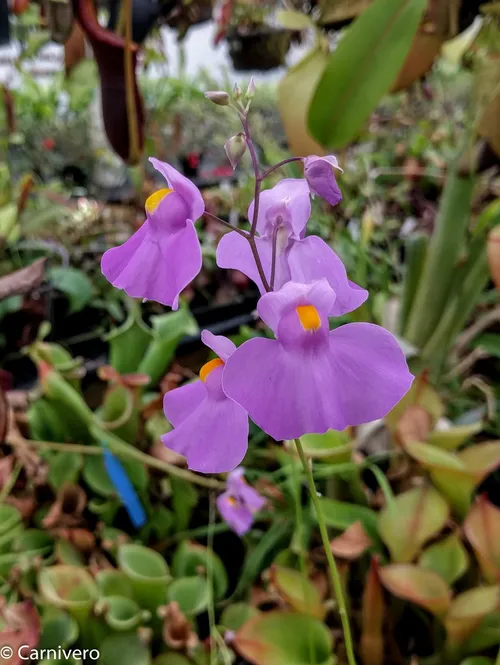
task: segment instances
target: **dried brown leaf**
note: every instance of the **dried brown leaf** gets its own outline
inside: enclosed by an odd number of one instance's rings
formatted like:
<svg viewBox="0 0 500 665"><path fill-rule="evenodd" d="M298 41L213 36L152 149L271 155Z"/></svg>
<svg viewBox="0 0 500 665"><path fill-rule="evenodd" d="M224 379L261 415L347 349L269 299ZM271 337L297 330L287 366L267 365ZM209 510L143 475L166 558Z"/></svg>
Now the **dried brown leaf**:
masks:
<svg viewBox="0 0 500 665"><path fill-rule="evenodd" d="M30 265L4 276L0 278L0 300L15 295L23 295L30 292L41 284L43 280L45 272L46 258L42 258L34 262Z"/></svg>

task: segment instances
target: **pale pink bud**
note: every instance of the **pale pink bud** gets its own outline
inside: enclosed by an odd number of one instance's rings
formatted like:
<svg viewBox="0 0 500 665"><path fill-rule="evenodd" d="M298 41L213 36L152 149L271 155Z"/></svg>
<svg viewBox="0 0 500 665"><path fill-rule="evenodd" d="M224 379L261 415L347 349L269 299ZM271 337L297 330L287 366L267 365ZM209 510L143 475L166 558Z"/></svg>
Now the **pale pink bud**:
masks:
<svg viewBox="0 0 500 665"><path fill-rule="evenodd" d="M254 96L255 94L256 88L253 76L252 76L249 82L245 96L247 100L251 100Z"/></svg>
<svg viewBox="0 0 500 665"><path fill-rule="evenodd" d="M205 97L214 103L218 105L223 106L229 105L230 101L230 98L227 92L221 91L209 91L205 93Z"/></svg>
<svg viewBox="0 0 500 665"><path fill-rule="evenodd" d="M233 97L234 101L238 101L241 99L242 93L240 86L236 83L234 86L233 91Z"/></svg>
<svg viewBox="0 0 500 665"><path fill-rule="evenodd" d="M240 160L244 154L247 146L245 137L243 133L240 133L230 138L225 144L224 147L225 151L234 171Z"/></svg>

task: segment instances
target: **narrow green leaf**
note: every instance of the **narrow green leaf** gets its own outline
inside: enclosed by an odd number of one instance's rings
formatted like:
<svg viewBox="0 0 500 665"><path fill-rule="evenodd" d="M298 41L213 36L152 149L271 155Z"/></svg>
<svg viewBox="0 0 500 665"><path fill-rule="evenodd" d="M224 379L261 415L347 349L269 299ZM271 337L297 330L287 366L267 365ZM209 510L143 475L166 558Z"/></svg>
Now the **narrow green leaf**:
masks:
<svg viewBox="0 0 500 665"><path fill-rule="evenodd" d="M421 18L427 4L426 0L375 0L349 28L332 55L317 87L309 111L309 128L313 136L322 144L331 148L341 148L354 139L383 95L389 90L402 66L409 51Z"/></svg>

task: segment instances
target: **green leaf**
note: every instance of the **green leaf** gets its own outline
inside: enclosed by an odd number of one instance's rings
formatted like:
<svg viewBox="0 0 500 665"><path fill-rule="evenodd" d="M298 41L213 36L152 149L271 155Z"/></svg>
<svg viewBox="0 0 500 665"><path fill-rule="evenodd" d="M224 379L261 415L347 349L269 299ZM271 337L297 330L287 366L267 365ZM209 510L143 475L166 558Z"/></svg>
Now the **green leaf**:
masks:
<svg viewBox="0 0 500 665"><path fill-rule="evenodd" d="M250 586L261 572L270 565L278 552L289 542L293 529L293 525L289 520L272 524L259 541L257 545L246 558L244 565L239 578L238 584L231 598L236 598L243 594Z"/></svg>
<svg viewBox="0 0 500 665"><path fill-rule="evenodd" d="M500 605L500 586L486 586L471 589L460 594L455 597L452 602L444 622L447 632L449 644L455 647L462 644L468 638L473 634L477 635L476 631L483 620L490 615L494 615Z"/></svg>
<svg viewBox="0 0 500 665"><path fill-rule="evenodd" d="M169 569L164 559L158 552L137 544L125 544L118 549L118 562L121 569L130 581L136 598L142 607L155 613L159 606L165 604L167 586L170 579Z"/></svg>
<svg viewBox="0 0 500 665"><path fill-rule="evenodd" d="M274 565L271 569L271 583L276 589L281 598L292 608L296 611L314 616L319 619L323 619L325 615L325 609L322 603L319 591L313 583L306 577L304 577L300 571L282 566Z"/></svg>
<svg viewBox="0 0 500 665"><path fill-rule="evenodd" d="M444 615L450 606L451 596L450 588L440 575L431 571L408 564L393 564L380 568L379 573L382 584L394 595L417 605L438 616Z"/></svg>
<svg viewBox="0 0 500 665"><path fill-rule="evenodd" d="M330 632L319 620L311 616L279 611L275 611L259 615L246 623L236 634L233 643L237 651L245 660L257 665L309 665L312 661L317 665L332 665L334 661ZM311 651L315 659L311 661Z"/></svg>
<svg viewBox="0 0 500 665"><path fill-rule="evenodd" d="M83 457L73 452L59 452L53 456L49 463L49 467L48 480L53 489L57 489L65 482L76 483L83 465Z"/></svg>
<svg viewBox="0 0 500 665"><path fill-rule="evenodd" d="M133 591L132 586L129 580L123 572L113 569L102 569L96 574L95 579L97 585L102 596L116 596L118 595L127 598L133 599Z"/></svg>
<svg viewBox="0 0 500 665"><path fill-rule="evenodd" d="M308 29L314 25L308 16L298 11L290 10L281 10L276 13L276 19L279 24L290 30L298 31Z"/></svg>
<svg viewBox="0 0 500 665"><path fill-rule="evenodd" d="M98 590L92 577L88 571L81 567L68 565L56 565L51 567L44 568L38 575L38 588L43 598L50 606L67 610L79 621L84 621L89 615L92 607L98 595Z"/></svg>
<svg viewBox="0 0 500 665"><path fill-rule="evenodd" d="M207 548L197 543L193 542L183 541L178 547L172 559L172 573L174 577L189 577L197 575L201 569L204 575L208 575L208 566L210 565L213 577L213 585L215 598L219 599L223 597L227 590L228 584L227 574L224 566L220 558L213 552Z"/></svg>
<svg viewBox="0 0 500 665"><path fill-rule="evenodd" d="M196 504L198 499L196 490L192 484L181 478L170 476L170 482L172 493L172 507L177 520L177 530L182 531L188 527L190 521L192 512Z"/></svg>
<svg viewBox="0 0 500 665"><path fill-rule="evenodd" d="M150 318L153 329L154 340L149 346L138 368L137 372L151 376L151 385L155 385L162 377L174 356L179 341L185 335L196 335L199 330L197 323L187 307L181 304L179 310Z"/></svg>
<svg viewBox="0 0 500 665"><path fill-rule="evenodd" d="M402 66L409 51L420 21L427 4L426 0L375 0L347 30L330 59L318 85L310 106L308 122L311 133L321 144L335 149L342 148L355 138L383 95L389 90Z"/></svg>
<svg viewBox="0 0 500 665"><path fill-rule="evenodd" d="M465 643L462 650L466 653L476 653L492 647L497 647L500 643L500 612L496 611L484 617L476 630Z"/></svg>
<svg viewBox="0 0 500 665"><path fill-rule="evenodd" d="M343 531L356 522L360 520L369 536L377 542L379 542L377 523L377 514L369 508L327 498L319 497L320 505L327 525Z"/></svg>
<svg viewBox="0 0 500 665"><path fill-rule="evenodd" d="M465 573L469 565L469 557L467 552L456 533L451 535L426 549L419 558L419 565L423 568L434 571L440 575L445 581L451 585Z"/></svg>
<svg viewBox="0 0 500 665"><path fill-rule="evenodd" d="M174 580L169 586L167 592L167 596L168 602L176 601L179 605L180 610L188 616L194 616L206 610L210 599L210 591L207 579L199 576L192 576L190 577L185 577Z"/></svg>
<svg viewBox="0 0 500 665"><path fill-rule="evenodd" d="M130 633L112 634L106 638L100 646L100 657L97 665L116 665L118 659L121 665L150 665L151 661L150 649L140 639L136 633L132 632Z"/></svg>
<svg viewBox="0 0 500 665"><path fill-rule="evenodd" d="M69 314L74 313L82 310L91 300L93 293L93 287L91 282L83 271L70 267L54 267L49 270L49 277L55 287L67 296L69 301Z"/></svg>
<svg viewBox="0 0 500 665"><path fill-rule="evenodd" d="M66 648L72 645L78 637L79 632L78 625L74 618L65 612L57 610L51 610L47 613L43 615L40 640L37 649L53 649L59 647Z"/></svg>
<svg viewBox="0 0 500 665"><path fill-rule="evenodd" d="M482 431L484 426L482 422L476 422L469 425L452 426L448 429L442 430L435 430L430 433L427 440L429 444L448 451L452 451L457 449L469 439L476 434Z"/></svg>
<svg viewBox="0 0 500 665"><path fill-rule="evenodd" d="M391 553L391 559L396 562L405 563L411 562L420 550L424 543L443 528L449 516L449 509L447 503L434 488L422 486L407 491L395 497L392 506L388 505L381 510L378 516L378 532Z"/></svg>
<svg viewBox="0 0 500 665"><path fill-rule="evenodd" d="M306 455L315 459L321 459L326 462L331 463L346 463L351 461L352 453L353 443L348 434L344 431L330 430L323 434L307 434L301 437L301 441Z"/></svg>
<svg viewBox="0 0 500 665"><path fill-rule="evenodd" d="M113 630L122 632L132 630L138 626L145 618L149 618L149 612L145 616L135 601L121 595L105 596L96 606L97 613L102 606L103 610L103 615L106 622Z"/></svg>
<svg viewBox="0 0 500 665"><path fill-rule="evenodd" d="M256 608L244 602L240 602L231 605L225 608L220 619L220 623L226 630L237 631L252 618L259 615L260 611Z"/></svg>

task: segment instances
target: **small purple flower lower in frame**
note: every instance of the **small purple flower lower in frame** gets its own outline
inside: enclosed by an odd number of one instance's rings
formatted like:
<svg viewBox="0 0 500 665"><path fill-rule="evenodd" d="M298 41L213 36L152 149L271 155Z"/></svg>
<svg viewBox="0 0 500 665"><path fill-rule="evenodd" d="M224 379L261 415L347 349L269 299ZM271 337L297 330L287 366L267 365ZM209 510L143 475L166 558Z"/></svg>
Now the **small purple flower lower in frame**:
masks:
<svg viewBox="0 0 500 665"><path fill-rule="evenodd" d="M313 155L303 159L304 171L304 175L313 194L317 194L333 206L337 205L343 197L336 181L334 170L342 171L335 156L331 155L320 157Z"/></svg>
<svg viewBox="0 0 500 665"><path fill-rule="evenodd" d="M220 514L234 532L241 536L248 532L252 525L254 520L254 514L260 510L265 505L266 501L258 492L247 483L244 477L244 468L238 467L228 475L227 482L227 490L218 497L216 503Z"/></svg>
<svg viewBox="0 0 500 665"><path fill-rule="evenodd" d="M274 332L277 339L254 338L241 345L227 361L223 377L223 391L244 408L255 423L276 440L293 439L308 433L323 433L330 429L340 430L384 417L410 388L414 377L410 374L404 355L395 338L382 327L366 323L347 324L330 331L328 318L334 309L336 295L325 279L307 285L290 282L279 291L262 296L258 304L258 314Z"/></svg>
<svg viewBox="0 0 500 665"><path fill-rule="evenodd" d="M228 339L222 336L216 336L205 330L202 334L202 342L214 351L219 357L204 364L200 372L200 381L193 382L166 393L164 400L164 413L175 429L161 437L166 447L186 457L189 469L203 473L221 473L231 471L242 461L248 446L248 417L244 409L225 395L222 389L222 376L225 363L236 349L235 345Z"/></svg>
<svg viewBox="0 0 500 665"><path fill-rule="evenodd" d="M339 258L324 240L316 236L304 237L305 228L311 212L309 186L305 179L284 179L271 189L263 191L261 195L257 225L258 235L255 239L258 252L268 282L276 291L289 281L308 283L325 278L337 295L332 315L340 316L356 309L368 298L368 292L349 280L344 266ZM250 246L245 238L235 232L230 232L222 238L217 249L217 263L220 267L240 270L256 283L261 293L265 293ZM253 218L254 202L248 209L249 220ZM274 276L272 275L273 251L276 252Z"/></svg>
<svg viewBox="0 0 500 665"><path fill-rule="evenodd" d="M202 260L201 249L194 223L204 213L204 203L201 194L195 185L171 166L151 157L151 163L166 179L168 187L160 190L149 197L146 202L147 219L139 229L123 245L107 250L102 257L101 269L105 277L116 287L122 289L131 297L153 300L177 310L179 295L201 270Z"/></svg>

